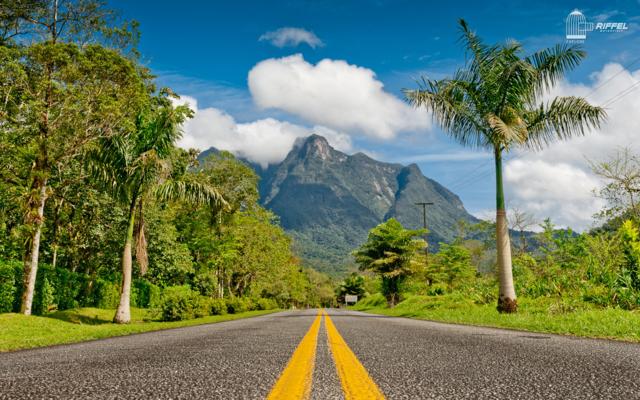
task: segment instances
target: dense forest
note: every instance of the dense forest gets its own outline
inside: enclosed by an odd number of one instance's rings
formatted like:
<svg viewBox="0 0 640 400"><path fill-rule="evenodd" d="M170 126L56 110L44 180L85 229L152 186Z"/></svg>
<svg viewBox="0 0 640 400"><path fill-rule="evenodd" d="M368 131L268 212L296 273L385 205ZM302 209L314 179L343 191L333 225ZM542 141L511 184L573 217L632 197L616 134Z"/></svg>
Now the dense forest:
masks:
<svg viewBox="0 0 640 400"><path fill-rule="evenodd" d="M99 1L70 2L10 1L2 6L0 25L0 294L0 312L43 313L82 306L117 308L115 322L128 323L131 306L157 308L161 319L172 320L247 310L327 305L333 301L333 289L329 278L303 266L291 251L291 241L280 228L276 217L258 205L258 179L253 171L226 152L198 161L198 150L182 150L175 145L181 134L181 124L193 114L170 88L158 88L149 69L141 63L135 46L139 35L135 22L123 21Z"/></svg>

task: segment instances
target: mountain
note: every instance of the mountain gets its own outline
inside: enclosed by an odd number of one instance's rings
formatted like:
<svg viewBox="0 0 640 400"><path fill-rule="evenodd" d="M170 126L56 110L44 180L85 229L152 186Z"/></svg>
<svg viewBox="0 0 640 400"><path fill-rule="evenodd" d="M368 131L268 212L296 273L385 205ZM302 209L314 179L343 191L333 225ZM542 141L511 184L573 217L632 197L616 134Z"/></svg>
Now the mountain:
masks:
<svg viewBox="0 0 640 400"><path fill-rule="evenodd" d="M441 242L449 242L454 238L456 222L462 220L474 223L479 221L466 211L459 197L435 181L424 176L416 164L406 166L377 161L362 153L347 155L331 147L324 137L313 135L297 142L283 161L266 169L254 164L249 163L261 177L260 185L261 203L280 217L281 225L294 237L294 246L299 255L318 270L335 274L343 273L351 262L350 253L366 239L369 229L389 218L397 218L405 227L414 229L421 228L423 223L422 208L414 204L418 202L434 202L427 209L427 222L429 229L429 244L435 247ZM211 149L205 153L216 151Z"/></svg>

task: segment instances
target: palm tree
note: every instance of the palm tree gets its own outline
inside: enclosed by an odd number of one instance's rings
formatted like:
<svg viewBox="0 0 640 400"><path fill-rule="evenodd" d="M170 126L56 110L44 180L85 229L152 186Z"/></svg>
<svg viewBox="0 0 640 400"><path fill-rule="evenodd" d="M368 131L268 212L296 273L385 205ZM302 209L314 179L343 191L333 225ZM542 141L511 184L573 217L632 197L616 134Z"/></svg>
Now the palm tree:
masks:
<svg viewBox="0 0 640 400"><path fill-rule="evenodd" d="M407 230L396 219L392 218L369 230L367 241L352 253L361 270L369 270L380 276L382 280L382 291L385 296L390 307L394 307L398 300L400 285L404 279L413 273L416 267L415 254L426 245L424 240L415 238L424 234L424 230Z"/></svg>
<svg viewBox="0 0 640 400"><path fill-rule="evenodd" d="M185 106L173 107L164 101L161 106L137 118L135 131L131 134L115 136L103 140L100 146L90 153L90 168L95 178L120 202L128 207L128 223L121 262L122 268L122 284L120 301L114 319L116 323L130 323L130 294L132 274L132 248L135 236L136 242L136 257L142 274L146 273L147 261L144 216L145 203L153 199L161 201L183 200L198 204L209 204L217 208L226 206L226 202L215 188L197 181L188 173L184 163L175 162L178 158L178 150L174 144L182 135L180 126L192 112Z"/></svg>
<svg viewBox="0 0 640 400"><path fill-rule="evenodd" d="M607 115L602 108L590 105L584 98L569 96L543 102L543 96L568 71L576 67L587 54L576 45L559 45L522 57L523 50L521 45L513 40L503 44L488 46L481 41L464 20L460 20L461 38L467 52L468 62L450 78L441 80L423 79L417 90L405 90L405 97L415 106L424 106L432 112L434 120L451 136L464 146L489 149L494 152L496 177L496 226L499 278L500 284L498 306L499 312L516 312L517 306L512 274L510 242L508 234L502 178L502 156L513 148L518 147L540 149L557 139L566 139L576 135L584 135L587 130L598 127Z"/></svg>

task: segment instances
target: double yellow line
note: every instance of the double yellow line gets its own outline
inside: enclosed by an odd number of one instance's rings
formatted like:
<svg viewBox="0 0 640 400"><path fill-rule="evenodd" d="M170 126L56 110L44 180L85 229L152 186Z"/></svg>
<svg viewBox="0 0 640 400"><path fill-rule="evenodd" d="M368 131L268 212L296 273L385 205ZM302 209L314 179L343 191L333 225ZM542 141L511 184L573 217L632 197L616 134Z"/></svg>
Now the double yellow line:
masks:
<svg viewBox="0 0 640 400"><path fill-rule="evenodd" d="M315 356L320 325L323 314L326 329L328 342L346 400L384 400L383 394L339 333L328 314L324 310L320 310L310 328L299 344L281 375L268 396L266 400L287 400L308 399L311 393L313 372L315 364Z"/></svg>

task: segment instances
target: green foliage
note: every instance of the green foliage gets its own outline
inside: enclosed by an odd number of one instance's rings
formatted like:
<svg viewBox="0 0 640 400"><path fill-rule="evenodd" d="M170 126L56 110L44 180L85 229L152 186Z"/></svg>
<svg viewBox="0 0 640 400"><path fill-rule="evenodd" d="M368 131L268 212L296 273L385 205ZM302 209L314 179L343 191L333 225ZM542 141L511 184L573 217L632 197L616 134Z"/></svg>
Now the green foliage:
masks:
<svg viewBox="0 0 640 400"><path fill-rule="evenodd" d="M344 296L348 294L351 295L357 295L360 300L365 296L365 279L363 276L356 273L353 273L350 275L341 282L336 291L337 298L339 303L344 303Z"/></svg>
<svg viewBox="0 0 640 400"><path fill-rule="evenodd" d="M373 308L384 307L388 305L387 300L383 294L379 293L376 293L367 297L358 303L358 307L369 308Z"/></svg>
<svg viewBox="0 0 640 400"><path fill-rule="evenodd" d="M188 278L194 271L194 267L191 255L190 250L187 244L179 242L179 234L175 226L171 222L171 212L167 210L150 209L148 212L146 223L148 227L148 270L144 277L156 285L165 286L180 285L187 282Z"/></svg>
<svg viewBox="0 0 640 400"><path fill-rule="evenodd" d="M382 280L382 292L387 298L392 307L398 299L400 284L405 278L414 272L413 258L417 251L425 246L425 242L414 238L424 232L419 230L406 230L396 219L390 219L371 230L367 240L360 248L353 253L359 265L361 270L369 270L381 276Z"/></svg>
<svg viewBox="0 0 640 400"><path fill-rule="evenodd" d="M0 252L0 268L0 311L18 311L23 292L24 263L31 251L39 253L41 264L26 271L36 278L33 313L41 313L87 306L117 307L123 278L134 278L129 300L133 306L161 309L167 319L179 319L226 312L228 298L234 310L333 304L332 280L303 267L291 251L291 240L280 227L278 218L258 205L258 177L250 167L226 152L198 160L198 151L180 149L176 144L181 137L183 123L194 114L186 105L176 106L172 89L156 87L147 67L138 62L134 48L135 25L114 26L116 16L99 1L81 1L59 2L9 2L0 19L0 149ZM30 248L34 236L41 233L40 248ZM126 312L118 313L126 323ZM10 31L17 37L2 36ZM54 17L60 24L50 24Z"/></svg>
<svg viewBox="0 0 640 400"><path fill-rule="evenodd" d="M225 300L223 299L210 299L209 303L210 315L223 315L227 314L227 305Z"/></svg>
<svg viewBox="0 0 640 400"><path fill-rule="evenodd" d="M278 308L278 304L277 303L274 299L261 298L256 301L255 302L255 309L258 310L270 310Z"/></svg>
<svg viewBox="0 0 640 400"><path fill-rule="evenodd" d="M8 262L0 260L0 313L12 312L14 308L14 302L16 301L17 283L15 279L15 273L16 267L21 265L14 262Z"/></svg>
<svg viewBox="0 0 640 400"><path fill-rule="evenodd" d="M195 318L197 314L201 316L203 304L200 296L187 285L181 286L171 286L164 289L162 295L162 299L160 303L161 319L164 321L177 321Z"/></svg>
<svg viewBox="0 0 640 400"><path fill-rule="evenodd" d="M471 256L469 250L462 246L456 245L441 244L439 252L428 265L426 273L430 282L446 284L448 288L453 289L467 285L472 281L476 274L476 270L471 264Z"/></svg>
<svg viewBox="0 0 640 400"><path fill-rule="evenodd" d="M145 308L157 308L160 303L162 291L161 288L146 280L142 279L136 279L133 281L132 294L132 304L134 307ZM107 308L115 308L117 305L117 301L113 306Z"/></svg>
<svg viewBox="0 0 640 400"><path fill-rule="evenodd" d="M49 281L48 277L44 276L44 277L39 278L39 282L36 283L36 291L37 295L34 297L33 308L33 314L38 315L42 315L47 313L57 307L54 303L55 299L54 294L54 288Z"/></svg>
<svg viewBox="0 0 640 400"><path fill-rule="evenodd" d="M117 284L106 280L98 279L95 284L95 288L94 305L99 308L108 309L113 309L117 307L119 301L120 295L120 286Z"/></svg>
<svg viewBox="0 0 640 400"><path fill-rule="evenodd" d="M251 300L247 298L232 297L226 300L227 309L228 313L232 314L245 312L250 310L254 306Z"/></svg>

